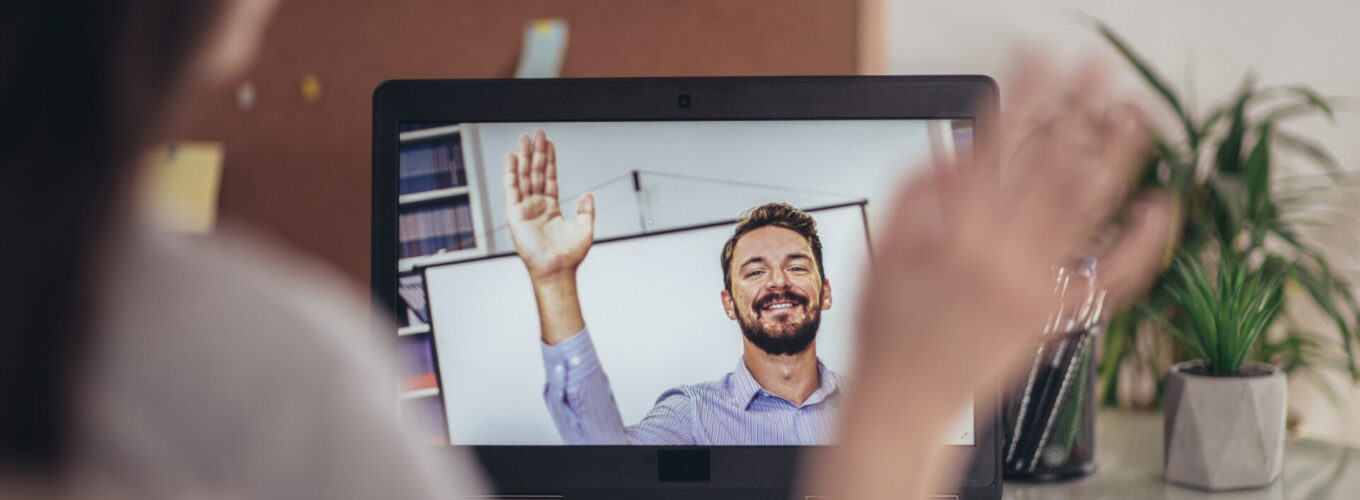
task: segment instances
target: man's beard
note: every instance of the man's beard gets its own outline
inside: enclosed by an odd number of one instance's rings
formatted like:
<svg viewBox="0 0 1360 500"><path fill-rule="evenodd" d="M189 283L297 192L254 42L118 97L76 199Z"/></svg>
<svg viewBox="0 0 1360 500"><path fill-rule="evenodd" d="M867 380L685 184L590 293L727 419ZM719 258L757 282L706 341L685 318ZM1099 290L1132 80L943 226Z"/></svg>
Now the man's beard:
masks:
<svg viewBox="0 0 1360 500"><path fill-rule="evenodd" d="M784 355L800 353L807 349L815 339L820 323L820 307L807 308L808 302L806 298L787 292L766 296L752 306L755 317L749 318L744 316L739 307L735 310L738 322L745 338L764 351L773 355ZM776 327L779 331L771 331L762 324L760 311L770 303L782 299L792 301L796 307L804 308L805 318L801 324L795 324L785 319Z"/></svg>

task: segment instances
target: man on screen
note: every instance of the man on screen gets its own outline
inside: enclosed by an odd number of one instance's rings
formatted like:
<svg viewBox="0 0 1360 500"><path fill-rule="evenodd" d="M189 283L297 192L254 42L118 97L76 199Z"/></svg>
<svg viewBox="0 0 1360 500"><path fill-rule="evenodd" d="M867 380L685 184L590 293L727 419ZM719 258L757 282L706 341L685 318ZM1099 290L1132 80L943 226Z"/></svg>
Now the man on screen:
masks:
<svg viewBox="0 0 1360 500"><path fill-rule="evenodd" d="M517 252L529 271L539 313L543 354L548 376L544 397L561 436L568 444L725 445L799 445L831 443L834 416L842 404L841 376L825 368L816 356L816 337L821 312L832 306L831 288L822 269L821 244L811 215L784 204L768 204L746 212L720 254L725 279L720 301L728 317L737 322L744 336L742 356L735 369L720 380L679 386L662 393L644 419L629 427L623 423L608 380L595 353L584 321L576 288L576 271L593 242L594 198L588 193L579 200L575 221L567 221L559 209L555 147L539 129L533 137L521 136L518 151L507 154L503 175L508 222Z"/></svg>

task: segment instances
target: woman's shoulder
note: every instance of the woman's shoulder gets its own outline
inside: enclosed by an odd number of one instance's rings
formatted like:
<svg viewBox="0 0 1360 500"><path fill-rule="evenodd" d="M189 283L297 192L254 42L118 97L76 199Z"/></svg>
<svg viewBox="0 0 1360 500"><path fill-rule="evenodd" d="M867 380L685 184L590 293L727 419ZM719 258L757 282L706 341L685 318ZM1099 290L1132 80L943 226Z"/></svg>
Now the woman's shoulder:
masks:
<svg viewBox="0 0 1360 500"><path fill-rule="evenodd" d="M241 229L228 228L211 237L168 236L146 232L117 244L108 252L94 337L86 360L82 420L84 456L115 456L119 462L136 465L159 484L171 478L211 491L248 485L247 497L345 497L374 493L409 493L418 499L440 491L445 482L428 480L444 459L418 447L396 413L395 350L379 342L368 302L338 274ZM467 466L436 472L455 477L475 491L477 483Z"/></svg>
<svg viewBox="0 0 1360 500"><path fill-rule="evenodd" d="M247 379L283 372L310 372L342 356L362 366L373 364L378 345L368 302L354 294L353 286L325 267L274 245L257 234L239 228L228 228L210 237L175 236L143 230L119 243L108 253L97 303L95 354L137 356L139 368L152 368L142 363L164 363L163 369L178 369L189 363L208 374ZM243 372L247 369L263 371L256 376Z"/></svg>

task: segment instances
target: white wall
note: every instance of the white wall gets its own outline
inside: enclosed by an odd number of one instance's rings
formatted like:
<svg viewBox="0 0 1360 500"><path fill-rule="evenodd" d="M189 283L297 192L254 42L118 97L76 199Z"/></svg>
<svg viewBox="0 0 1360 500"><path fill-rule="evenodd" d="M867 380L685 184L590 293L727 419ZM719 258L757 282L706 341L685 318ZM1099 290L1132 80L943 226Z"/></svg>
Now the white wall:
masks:
<svg viewBox="0 0 1360 500"><path fill-rule="evenodd" d="M1345 96L1353 108L1360 103L1360 66L1356 55L1360 47L1360 2L1311 0L1282 1L1192 0L987 1L983 0L926 1L885 0L886 66L888 73L920 74L979 73L995 76L1001 85L1004 106L1007 64L1014 49L1026 42L1051 48L1061 60L1076 60L1089 53L1114 55L1076 13L1081 12L1105 21L1159 68L1168 80L1185 89L1191 105L1201 107L1225 98L1247 70L1254 70L1262 84L1307 84L1326 95ZM1295 382L1291 384L1291 404L1305 416L1305 429L1320 436L1360 443L1360 411L1335 412L1309 385ZM1320 119L1299 123L1292 129L1322 141L1348 169L1360 168L1360 116L1342 113L1333 127ZM1341 268L1356 269L1357 244L1350 239L1314 233L1314 237L1335 242L1331 252ZM1159 102L1139 86L1136 76L1116 62L1125 83L1146 104L1160 106ZM1348 399L1344 406L1360 408L1360 392L1342 377L1333 377ZM1286 156L1282 163L1296 163Z"/></svg>

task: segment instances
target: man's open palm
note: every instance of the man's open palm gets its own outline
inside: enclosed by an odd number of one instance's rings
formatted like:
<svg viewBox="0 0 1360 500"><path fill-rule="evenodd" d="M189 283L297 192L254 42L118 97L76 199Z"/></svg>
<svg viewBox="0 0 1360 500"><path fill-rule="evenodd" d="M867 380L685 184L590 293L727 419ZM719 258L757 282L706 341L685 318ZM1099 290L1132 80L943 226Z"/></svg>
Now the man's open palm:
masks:
<svg viewBox="0 0 1360 500"><path fill-rule="evenodd" d="M517 151L506 154L503 181L508 225L518 253L526 265L531 277L536 280L574 271L584 259L593 241L594 199L588 192L578 202L576 219L567 221L560 210L555 145L547 140L543 131L538 129L532 138L521 134Z"/></svg>

